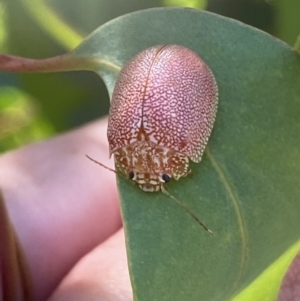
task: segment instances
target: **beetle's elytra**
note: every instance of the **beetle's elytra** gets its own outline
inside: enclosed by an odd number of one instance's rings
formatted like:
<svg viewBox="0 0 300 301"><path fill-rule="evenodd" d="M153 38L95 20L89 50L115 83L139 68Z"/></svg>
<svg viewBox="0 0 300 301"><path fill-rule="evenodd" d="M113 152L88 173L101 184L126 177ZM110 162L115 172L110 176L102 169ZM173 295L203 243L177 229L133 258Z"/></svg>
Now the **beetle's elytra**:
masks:
<svg viewBox="0 0 300 301"><path fill-rule="evenodd" d="M177 180L190 172L189 161L200 162L202 156L213 127L217 109L218 91L215 79L210 69L196 53L185 47L177 45L159 45L147 49L133 57L124 67L120 73L113 93L108 124L108 138L110 150L110 155L114 154L117 168L125 175L137 183L143 191L158 191L163 188L163 184L168 182L173 178Z"/></svg>

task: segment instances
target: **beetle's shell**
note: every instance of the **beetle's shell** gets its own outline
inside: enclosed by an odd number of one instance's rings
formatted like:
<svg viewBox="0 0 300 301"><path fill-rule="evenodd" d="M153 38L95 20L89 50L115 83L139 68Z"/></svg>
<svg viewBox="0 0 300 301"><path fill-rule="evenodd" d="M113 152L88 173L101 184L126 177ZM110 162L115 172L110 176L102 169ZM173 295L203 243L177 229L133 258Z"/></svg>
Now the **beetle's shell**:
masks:
<svg viewBox="0 0 300 301"><path fill-rule="evenodd" d="M206 144L212 130L217 110L218 89L213 75L209 68L197 54L189 49L178 45L159 45L144 50L129 61L120 72L112 98L108 127L108 138L110 149L110 154L123 147L138 141L141 126L148 140L157 145L169 148L188 157L195 162L200 162Z"/></svg>

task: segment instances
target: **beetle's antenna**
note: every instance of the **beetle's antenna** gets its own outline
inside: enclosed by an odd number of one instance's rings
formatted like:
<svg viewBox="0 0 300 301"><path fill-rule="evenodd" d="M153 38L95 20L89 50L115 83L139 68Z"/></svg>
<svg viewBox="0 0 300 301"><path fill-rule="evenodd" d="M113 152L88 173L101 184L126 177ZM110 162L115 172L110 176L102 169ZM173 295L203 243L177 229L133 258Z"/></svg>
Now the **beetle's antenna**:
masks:
<svg viewBox="0 0 300 301"><path fill-rule="evenodd" d="M208 232L211 234L213 234L213 232L202 222L200 220L191 210L186 204L180 201L172 195L161 185L161 188L162 192L169 196L171 198L187 212L196 222Z"/></svg>
<svg viewBox="0 0 300 301"><path fill-rule="evenodd" d="M85 156L93 162L110 171L122 177L123 177L123 178L128 180L128 178L124 176L124 174L113 169L108 167L92 158L87 155Z"/></svg>
<svg viewBox="0 0 300 301"><path fill-rule="evenodd" d="M119 173L115 170L106 166L103 164L95 160L87 155L86 156L86 157L95 163L112 172L113 172L118 175Z"/></svg>

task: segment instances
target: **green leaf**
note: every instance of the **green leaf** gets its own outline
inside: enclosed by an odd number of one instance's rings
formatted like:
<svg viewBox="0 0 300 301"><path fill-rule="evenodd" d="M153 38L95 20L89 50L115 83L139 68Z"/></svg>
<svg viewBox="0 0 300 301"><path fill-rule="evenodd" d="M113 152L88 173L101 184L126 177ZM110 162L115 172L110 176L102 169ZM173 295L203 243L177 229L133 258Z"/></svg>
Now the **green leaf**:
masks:
<svg viewBox="0 0 300 301"><path fill-rule="evenodd" d="M211 14L189 9L153 9L130 14L114 20L99 28L74 52L75 56L96 55L116 65L122 65L136 53L152 45L164 43L182 44L196 51L210 66L217 79L220 97L217 118L214 130L201 164L192 164L193 175L167 185L169 192L189 205L192 209L215 233L211 236L197 225L194 220L168 197L162 193L144 193L127 180L119 179L122 210L127 242L128 259L135 301L229 300L238 293L251 299L251 286L270 267L280 262L279 258L299 240L300 234L300 191L299 187L300 169L300 58L292 48L269 35L235 21ZM254 300L274 300L279 288L278 281L272 281L267 277L264 283L270 287ZM111 93L117 73L101 68L98 72L104 79ZM275 270L277 279L281 279L289 262L279 265ZM238 297L234 300L245 300Z"/></svg>
<svg viewBox="0 0 300 301"><path fill-rule="evenodd" d="M5 56L0 58L5 70L19 70L20 66L25 66L29 71L33 65L39 71L86 68L93 69L103 78L111 95L120 68L127 60L140 51L155 44L174 43L184 45L196 51L212 69L219 87L219 108L213 133L201 163L191 165L193 172L191 176L168 184L168 191L189 206L198 217L214 232L213 237L204 231L193 219L166 195L162 193L145 193L128 180L118 179L126 238L129 266L135 301L230 300L238 301L250 300L263 301L274 300L279 288L278 284L294 254L299 251L300 227L300 190L299 186L300 170L300 57L291 47L267 34L233 20L191 9L162 8L142 11L120 17L102 26L89 36L80 46L67 56L37 64L30 61L15 63L18 59Z"/></svg>

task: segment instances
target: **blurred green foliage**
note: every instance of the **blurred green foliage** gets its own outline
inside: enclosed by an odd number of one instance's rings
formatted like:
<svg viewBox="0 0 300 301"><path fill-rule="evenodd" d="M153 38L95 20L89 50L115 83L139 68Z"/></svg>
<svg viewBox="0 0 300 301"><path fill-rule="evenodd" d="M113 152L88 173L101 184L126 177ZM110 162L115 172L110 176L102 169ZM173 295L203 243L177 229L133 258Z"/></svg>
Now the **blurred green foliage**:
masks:
<svg viewBox="0 0 300 301"><path fill-rule="evenodd" d="M3 3L0 3L0 48L2 52L4 49L5 42L6 38L6 30L5 25L6 21L5 17L6 17L5 13L5 9Z"/></svg>
<svg viewBox="0 0 300 301"><path fill-rule="evenodd" d="M89 0L88 5L83 0L0 0L0 52L35 58L50 57L64 53L72 49L86 36L92 31L109 20L129 12L152 7L163 6L186 6L213 11L239 20L267 31L293 45L299 32L300 24L299 14L300 8L300 0L273 0L269 1L257 0L123 0ZM16 74L0 73L0 153L75 127L108 113L109 101L106 89L102 81L94 74L87 72L71 72L52 74Z"/></svg>
<svg viewBox="0 0 300 301"><path fill-rule="evenodd" d="M52 124L48 121L46 116L40 110L39 102L17 88L9 87L5 87L1 89L0 98L0 142L1 140L0 149L1 153L8 148L14 148L28 143L54 134L55 132Z"/></svg>
<svg viewBox="0 0 300 301"><path fill-rule="evenodd" d="M164 0L163 3L166 6L179 6L195 8L201 9L205 9L205 8L207 4L207 0Z"/></svg>

